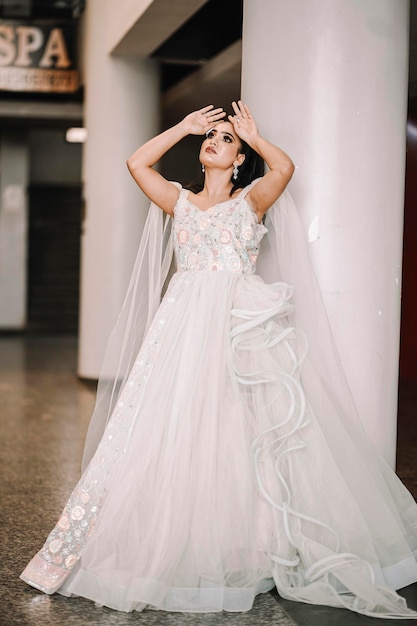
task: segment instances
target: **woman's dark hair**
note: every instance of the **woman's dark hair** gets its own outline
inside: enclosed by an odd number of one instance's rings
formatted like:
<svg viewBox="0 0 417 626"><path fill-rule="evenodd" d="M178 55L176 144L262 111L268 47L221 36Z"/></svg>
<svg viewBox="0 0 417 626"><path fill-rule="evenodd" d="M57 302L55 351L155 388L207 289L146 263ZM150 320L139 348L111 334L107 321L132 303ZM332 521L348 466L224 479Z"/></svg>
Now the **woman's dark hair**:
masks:
<svg viewBox="0 0 417 626"><path fill-rule="evenodd" d="M255 179L263 176L265 172L265 163L261 156L255 151L244 141L240 139L241 147L238 153L246 155L242 164L238 169L238 174L235 180L232 175L231 181L233 185L230 194L231 196L238 188L243 188L250 184Z"/></svg>
<svg viewBox="0 0 417 626"><path fill-rule="evenodd" d="M265 172L265 163L261 156L244 141L240 139L241 146L238 153L245 155L245 159L241 166L238 167L238 174L236 179L232 178L231 177L232 187L230 194L232 196L237 189L246 187L248 185L255 179L263 176ZM200 178L184 186L194 193L200 192L204 186L204 174L200 173Z"/></svg>

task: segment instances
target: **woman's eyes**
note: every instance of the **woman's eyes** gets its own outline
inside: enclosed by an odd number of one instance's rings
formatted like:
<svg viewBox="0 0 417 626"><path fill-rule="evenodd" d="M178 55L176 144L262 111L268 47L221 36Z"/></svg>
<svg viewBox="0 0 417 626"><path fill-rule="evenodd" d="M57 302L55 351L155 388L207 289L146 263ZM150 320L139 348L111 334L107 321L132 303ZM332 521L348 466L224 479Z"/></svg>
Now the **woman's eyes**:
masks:
<svg viewBox="0 0 417 626"><path fill-rule="evenodd" d="M210 131L206 134L206 138L210 139L214 137L215 137L216 133L214 131ZM224 135L222 139L226 142L229 143L233 142L232 141L232 138L228 135Z"/></svg>

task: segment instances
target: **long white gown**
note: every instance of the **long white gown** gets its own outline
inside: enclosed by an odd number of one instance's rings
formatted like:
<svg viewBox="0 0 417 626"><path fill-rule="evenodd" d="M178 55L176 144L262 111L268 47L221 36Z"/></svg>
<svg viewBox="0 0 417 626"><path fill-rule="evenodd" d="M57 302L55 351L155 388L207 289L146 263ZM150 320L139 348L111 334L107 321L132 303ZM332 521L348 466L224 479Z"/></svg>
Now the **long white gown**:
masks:
<svg viewBox="0 0 417 626"><path fill-rule="evenodd" d="M337 409L310 401L308 388L327 383L307 371L309 384L305 386L301 365L306 362L307 339L291 326L292 287L282 281L267 285L255 272L260 243L267 229L258 223L244 193L203 212L188 200L188 192L182 189L176 206L172 232L177 268L143 342L97 450L45 544L24 570L22 580L47 593L82 596L121 611L152 609L197 612L250 610L255 596L276 586L283 598L342 607L377 617L417 617L394 591L417 580L417 505L402 483L371 448L361 432L356 437L338 416Z"/></svg>

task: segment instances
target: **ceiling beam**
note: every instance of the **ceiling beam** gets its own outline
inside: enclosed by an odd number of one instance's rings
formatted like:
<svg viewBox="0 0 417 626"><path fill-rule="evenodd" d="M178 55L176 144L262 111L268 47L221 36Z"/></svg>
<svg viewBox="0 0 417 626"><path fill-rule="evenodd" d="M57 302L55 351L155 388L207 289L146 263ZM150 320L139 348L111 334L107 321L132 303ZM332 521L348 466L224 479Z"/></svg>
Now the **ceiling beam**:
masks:
<svg viewBox="0 0 417 626"><path fill-rule="evenodd" d="M208 1L206 0L153 0L153 2L145 2L143 11L116 42L111 47L110 53L117 55L135 56L146 57L150 55Z"/></svg>
<svg viewBox="0 0 417 626"><path fill-rule="evenodd" d="M42 120L50 122L67 122L82 123L83 117L83 107L81 103L38 102L18 100L0 100L0 120L5 119L12 119L24 121L37 120Z"/></svg>

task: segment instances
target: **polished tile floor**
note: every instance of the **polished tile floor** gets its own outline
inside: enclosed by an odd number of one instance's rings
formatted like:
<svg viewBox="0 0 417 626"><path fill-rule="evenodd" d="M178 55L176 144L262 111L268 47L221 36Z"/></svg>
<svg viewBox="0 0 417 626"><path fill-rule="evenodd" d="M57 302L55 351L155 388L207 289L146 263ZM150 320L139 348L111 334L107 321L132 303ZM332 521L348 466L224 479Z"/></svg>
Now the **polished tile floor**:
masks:
<svg viewBox="0 0 417 626"><path fill-rule="evenodd" d="M58 595L48 597L24 584L18 577L28 560L41 546L46 535L52 527L79 475L79 467L85 433L94 402L94 386L80 382L76 376L76 339L71 337L40 337L0 336L0 544L1 548L0 571L0 626L60 626L109 625L122 626L133 624L152 626L204 625L209 626L223 625L236 626L272 624L278 626L353 626L363 624L392 624L391 620L374 620L345 611L284 601L275 594L266 594L258 598L253 609L245 614L169 614L149 611L127 614L96 607L91 603L80 598L68 599ZM398 472L411 491L417 496L417 429L414 424L417 413L417 383L401 386ZM402 591L410 605L417 609L417 584Z"/></svg>

